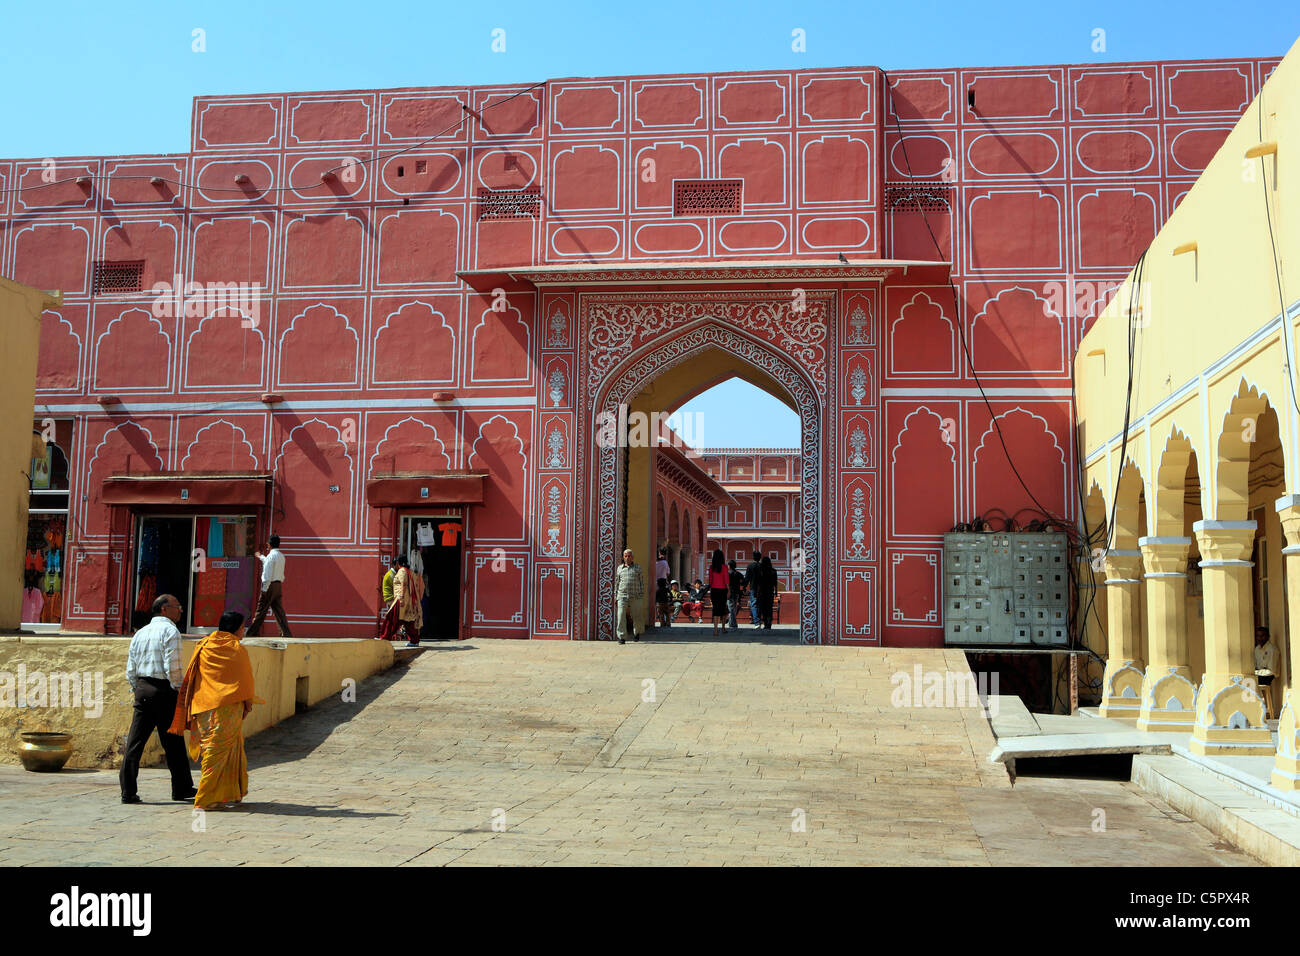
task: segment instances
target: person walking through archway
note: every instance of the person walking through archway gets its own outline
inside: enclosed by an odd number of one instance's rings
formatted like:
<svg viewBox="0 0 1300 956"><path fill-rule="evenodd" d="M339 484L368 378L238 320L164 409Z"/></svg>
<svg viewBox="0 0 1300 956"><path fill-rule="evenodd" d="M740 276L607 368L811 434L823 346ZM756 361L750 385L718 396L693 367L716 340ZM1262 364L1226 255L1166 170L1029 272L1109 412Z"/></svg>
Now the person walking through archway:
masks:
<svg viewBox="0 0 1300 956"><path fill-rule="evenodd" d="M744 585L744 577L737 569L737 562L733 559L728 562L729 572L729 617L728 626L733 632L739 630L737 616L741 602Z"/></svg>
<svg viewBox="0 0 1300 956"><path fill-rule="evenodd" d="M616 635L620 644L625 644L629 622L634 642L639 640L639 634L637 630L637 619L640 613L640 607L645 595L645 584L642 569L634 561L634 552L630 549L623 551L623 560L616 570L615 595L617 620L616 627Z"/></svg>
<svg viewBox="0 0 1300 956"><path fill-rule="evenodd" d="M718 636L720 623L723 633L726 634L726 623L728 612L728 599L730 587L730 576L726 566L723 552L719 549L714 549L709 574L709 589L712 606L713 637Z"/></svg>
<svg viewBox="0 0 1300 956"><path fill-rule="evenodd" d="M773 603L778 584L778 577L769 557L763 555L755 580L754 593L756 593L759 616L764 630L770 631L772 626L773 608Z"/></svg>
<svg viewBox="0 0 1300 956"><path fill-rule="evenodd" d="M667 559L667 550L660 547L655 567L656 579L656 590L655 599L658 622L663 627L671 627L671 601L669 595L670 568Z"/></svg>
<svg viewBox="0 0 1300 956"><path fill-rule="evenodd" d="M745 582L749 595L749 603L751 623L754 627L760 626L761 620L759 612L758 595L756 584L761 567L762 553L755 549L752 554L753 559L747 567L745 573Z"/></svg>

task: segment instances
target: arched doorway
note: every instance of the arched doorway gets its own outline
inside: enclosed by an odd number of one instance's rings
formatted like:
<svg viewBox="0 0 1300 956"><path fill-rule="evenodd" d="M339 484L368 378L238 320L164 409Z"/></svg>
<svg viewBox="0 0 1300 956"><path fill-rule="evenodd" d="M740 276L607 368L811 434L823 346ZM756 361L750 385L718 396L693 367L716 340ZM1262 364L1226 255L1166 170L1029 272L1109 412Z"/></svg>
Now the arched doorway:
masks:
<svg viewBox="0 0 1300 956"><path fill-rule="evenodd" d="M613 574L616 554L630 546L641 562L652 553L652 530L650 448L598 441L597 421L620 420L621 434L628 434L627 423L635 412L669 414L696 394L730 377L742 377L788 404L800 416L801 479L801 538L804 543L799 615L800 639L804 644L822 642L820 572L823 565L821 526L823 403L809 375L775 348L709 316L686 326L677 335L653 341L612 367L594 389L589 405L591 442L580 456L579 480L586 484L591 551L587 572L588 587L575 589L575 619L585 619L588 636L607 640L613 633ZM683 529L684 540L698 529Z"/></svg>

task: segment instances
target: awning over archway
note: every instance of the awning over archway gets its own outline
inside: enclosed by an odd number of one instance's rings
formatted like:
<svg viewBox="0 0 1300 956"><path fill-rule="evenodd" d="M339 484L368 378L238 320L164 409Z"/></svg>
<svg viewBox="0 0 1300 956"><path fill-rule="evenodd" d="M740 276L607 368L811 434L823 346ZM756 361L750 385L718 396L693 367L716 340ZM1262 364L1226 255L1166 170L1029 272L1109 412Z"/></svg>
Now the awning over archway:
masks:
<svg viewBox="0 0 1300 956"><path fill-rule="evenodd" d="M495 269L459 271L456 275L478 291L487 292L498 287L526 283L539 288L551 286L664 285L714 283L842 283L903 278L923 284L947 282L952 268L950 263L941 261L868 259L842 262L837 259L790 259L784 260L744 261L727 260L685 262L671 261L615 262L503 266Z"/></svg>

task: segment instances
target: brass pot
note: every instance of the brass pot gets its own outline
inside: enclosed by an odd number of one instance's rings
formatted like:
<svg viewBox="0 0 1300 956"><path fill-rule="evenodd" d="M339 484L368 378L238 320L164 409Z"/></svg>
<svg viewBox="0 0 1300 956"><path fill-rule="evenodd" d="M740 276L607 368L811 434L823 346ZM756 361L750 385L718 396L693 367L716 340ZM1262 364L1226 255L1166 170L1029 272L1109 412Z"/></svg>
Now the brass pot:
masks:
<svg viewBox="0 0 1300 956"><path fill-rule="evenodd" d="M23 742L18 749L19 758L26 770L34 772L57 772L67 763L73 753L72 738L71 734L62 732L22 732L21 737Z"/></svg>

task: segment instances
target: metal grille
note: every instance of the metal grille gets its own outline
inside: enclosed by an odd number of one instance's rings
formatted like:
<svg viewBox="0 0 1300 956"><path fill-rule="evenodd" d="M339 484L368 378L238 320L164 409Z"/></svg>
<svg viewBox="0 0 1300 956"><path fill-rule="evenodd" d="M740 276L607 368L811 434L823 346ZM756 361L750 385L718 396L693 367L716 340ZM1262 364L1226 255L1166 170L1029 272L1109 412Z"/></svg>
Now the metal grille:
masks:
<svg viewBox="0 0 1300 956"><path fill-rule="evenodd" d="M674 216L684 216L740 215L742 211L742 201L743 179L728 180L678 180L674 182Z"/></svg>
<svg viewBox="0 0 1300 956"><path fill-rule="evenodd" d="M953 186L938 184L924 185L886 185L886 206L889 211L916 211L918 207L924 212L950 212L953 194Z"/></svg>
<svg viewBox="0 0 1300 956"><path fill-rule="evenodd" d="M92 295L142 292L144 261L132 261L128 262L118 261L98 260L93 263L93 274Z"/></svg>
<svg viewBox="0 0 1300 956"><path fill-rule="evenodd" d="M537 218L540 213L540 193L539 189L515 190L480 189L478 193L478 220Z"/></svg>

